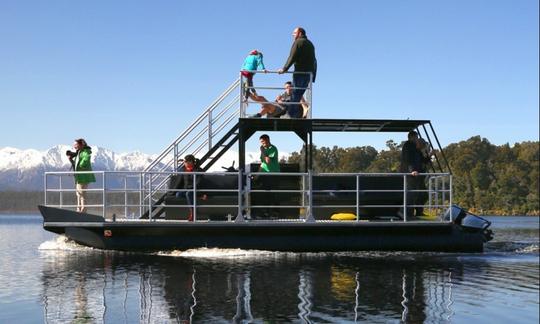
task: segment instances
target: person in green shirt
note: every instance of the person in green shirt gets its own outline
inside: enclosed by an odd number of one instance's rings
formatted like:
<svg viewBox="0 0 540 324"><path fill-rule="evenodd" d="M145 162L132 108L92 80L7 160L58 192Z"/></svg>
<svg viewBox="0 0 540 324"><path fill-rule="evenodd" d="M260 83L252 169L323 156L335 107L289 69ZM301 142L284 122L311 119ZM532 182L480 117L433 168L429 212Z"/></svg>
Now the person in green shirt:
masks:
<svg viewBox="0 0 540 324"><path fill-rule="evenodd" d="M278 150L275 146L271 144L269 136L266 134L260 135L260 153L261 151L260 159L261 163L259 172L279 172L280 168L278 158ZM274 176L268 175L262 175L258 177L263 190L267 190L269 193L265 193L266 199L265 205L271 206L276 205L276 199L275 194L271 191L273 186L272 182L276 180ZM276 211L271 209L264 209L262 212L264 218L268 218L271 214L276 214Z"/></svg>
<svg viewBox="0 0 540 324"><path fill-rule="evenodd" d="M266 134L264 134L259 137L261 145L260 149L261 153L260 157L261 163L261 172L279 172L280 168L278 158L278 150L275 146L270 143L270 137Z"/></svg>

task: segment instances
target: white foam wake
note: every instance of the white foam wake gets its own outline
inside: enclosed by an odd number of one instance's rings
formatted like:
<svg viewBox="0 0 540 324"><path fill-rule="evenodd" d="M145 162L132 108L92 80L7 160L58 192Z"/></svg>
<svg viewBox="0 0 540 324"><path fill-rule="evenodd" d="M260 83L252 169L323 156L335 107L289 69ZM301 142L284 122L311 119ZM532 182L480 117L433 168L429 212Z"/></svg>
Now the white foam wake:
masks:
<svg viewBox="0 0 540 324"><path fill-rule="evenodd" d="M533 244L516 250L515 252L518 253L536 253L540 251L540 249L539 245L535 244Z"/></svg>
<svg viewBox="0 0 540 324"><path fill-rule="evenodd" d="M51 240L41 243L37 250L48 251L76 251L89 250L93 250L93 248L84 246L77 243L71 240L64 235L59 235L59 236Z"/></svg>
<svg viewBox="0 0 540 324"><path fill-rule="evenodd" d="M163 252L159 252L158 255L163 256L183 257L190 258L210 258L214 259L219 258L223 259L234 258L253 258L260 257L277 256L278 252L255 250L231 249L209 248L199 248L195 249L191 249L183 251L177 250Z"/></svg>

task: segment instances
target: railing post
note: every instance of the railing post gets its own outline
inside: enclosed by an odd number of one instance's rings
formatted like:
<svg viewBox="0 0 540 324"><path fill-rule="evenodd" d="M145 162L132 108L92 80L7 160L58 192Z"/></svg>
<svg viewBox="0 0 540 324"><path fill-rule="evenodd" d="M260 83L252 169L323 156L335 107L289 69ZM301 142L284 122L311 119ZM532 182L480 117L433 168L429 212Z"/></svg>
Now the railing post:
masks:
<svg viewBox="0 0 540 324"><path fill-rule="evenodd" d="M127 185L127 176L124 175L124 196L125 204L124 202L125 208L125 219L129 218L128 217L128 202Z"/></svg>
<svg viewBox="0 0 540 324"><path fill-rule="evenodd" d="M304 218L307 217L307 210L308 206L306 206L307 191L306 184L307 183L305 174L302 174L302 194L301 198L302 197L301 201L302 207L304 210Z"/></svg>
<svg viewBox="0 0 540 324"><path fill-rule="evenodd" d="M153 220L152 213L152 178L152 173L149 173L149 181L148 196L149 202L148 200L149 208L149 213L148 211L149 220L151 221Z"/></svg>
<svg viewBox="0 0 540 324"><path fill-rule="evenodd" d="M359 196L359 175L356 175L356 220L358 223L359 219L359 203L360 205Z"/></svg>
<svg viewBox="0 0 540 324"><path fill-rule="evenodd" d="M250 195L251 193L251 180L250 173L246 173L245 175L246 187L244 195L245 195L246 201L246 210L247 210L246 214L246 218L249 220L251 220L251 209L252 211ZM240 169L243 170L243 169L244 168Z"/></svg>
<svg viewBox="0 0 540 324"><path fill-rule="evenodd" d="M244 118L245 116L244 97L244 82L242 73L240 71L240 88L239 86L240 92L240 112L239 116L240 118Z"/></svg>
<svg viewBox="0 0 540 324"><path fill-rule="evenodd" d="M444 177L445 176L441 177L442 187L442 204L440 205L444 205L444 203L446 199L446 182Z"/></svg>
<svg viewBox="0 0 540 324"><path fill-rule="evenodd" d="M403 176L403 207L403 221L406 222L407 220L407 176L405 173Z"/></svg>
<svg viewBox="0 0 540 324"><path fill-rule="evenodd" d="M193 178L193 205L191 206L193 209L193 222L196 222L197 220L197 206L196 208L197 202L197 191L196 180L197 174L195 173L192 174Z"/></svg>
<svg viewBox="0 0 540 324"><path fill-rule="evenodd" d="M44 205L47 206L47 190L48 186L47 177L48 176L46 172L44 175Z"/></svg>
<svg viewBox="0 0 540 324"><path fill-rule="evenodd" d="M452 195L453 190L452 186L453 182L453 178L452 174L449 174L449 208L453 207L452 206L453 200L453 193Z"/></svg>
<svg viewBox="0 0 540 324"><path fill-rule="evenodd" d="M102 172L102 182L103 180L102 187L103 191L102 192L103 210L103 217L105 220L106 216L106 194L105 190L106 186L105 184L106 178L106 172Z"/></svg>
<svg viewBox="0 0 540 324"><path fill-rule="evenodd" d="M428 201L430 214L433 210L432 203L432 198L433 194L432 189L432 180L433 178L428 176Z"/></svg>
<svg viewBox="0 0 540 324"><path fill-rule="evenodd" d="M139 218L138 216L139 220L142 216L143 212L142 213L143 207L143 196L144 198L143 187L144 175L145 174L141 173L139 175Z"/></svg>
<svg viewBox="0 0 540 324"><path fill-rule="evenodd" d="M63 206L63 194L62 177L63 179L62 174L60 174L59 179L59 185L60 195L59 200L60 208L64 207ZM75 184L76 186L76 182L75 180Z"/></svg>
<svg viewBox="0 0 540 324"><path fill-rule="evenodd" d="M435 180L435 205L437 205L437 208L441 208L442 204L442 203L439 202L439 181L440 177L438 176Z"/></svg>
<svg viewBox="0 0 540 324"><path fill-rule="evenodd" d="M315 219L313 215L313 203L312 176L312 171L308 169L308 204L309 204L305 220L305 222L315 222Z"/></svg>
<svg viewBox="0 0 540 324"><path fill-rule="evenodd" d="M242 176L243 178L242 171L241 167L238 172L238 213L235 219L235 222L241 222L245 220L243 216L243 197L244 191L242 188Z"/></svg>

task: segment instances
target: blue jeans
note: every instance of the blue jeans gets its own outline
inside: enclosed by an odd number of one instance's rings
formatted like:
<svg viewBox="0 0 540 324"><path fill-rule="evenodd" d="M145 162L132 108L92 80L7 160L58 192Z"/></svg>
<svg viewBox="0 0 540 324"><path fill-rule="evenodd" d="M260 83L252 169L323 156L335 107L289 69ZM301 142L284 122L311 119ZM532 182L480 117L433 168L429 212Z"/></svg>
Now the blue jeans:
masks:
<svg viewBox="0 0 540 324"><path fill-rule="evenodd" d="M310 79L310 74L293 74L293 87L298 88L304 88L302 89L294 89L291 98L291 102L300 102L306 90L309 85ZM288 107L288 112L291 118L301 118L303 114L303 110L300 104L290 104Z"/></svg>
<svg viewBox="0 0 540 324"><path fill-rule="evenodd" d="M191 208L193 204L193 191L189 190L187 191L180 191L176 192L176 197L180 197L185 196L187 201L187 203L190 207Z"/></svg>

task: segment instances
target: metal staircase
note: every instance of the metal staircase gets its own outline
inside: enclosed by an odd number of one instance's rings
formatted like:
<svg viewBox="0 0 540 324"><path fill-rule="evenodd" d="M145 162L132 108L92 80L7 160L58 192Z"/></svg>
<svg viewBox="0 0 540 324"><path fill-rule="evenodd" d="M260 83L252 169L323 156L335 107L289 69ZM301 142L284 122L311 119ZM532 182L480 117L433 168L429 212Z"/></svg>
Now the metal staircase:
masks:
<svg viewBox="0 0 540 324"><path fill-rule="evenodd" d="M144 178L140 179L142 192L144 190L143 205L148 206L141 218L148 218L150 210L154 211L164 200L165 192L168 187L170 176L169 172L176 172L182 165L182 158L189 153L200 157L200 167L205 171L209 170L214 164L238 139L238 118L241 113L239 109L240 89L240 78L238 78L218 97L205 109L201 115L166 148L144 169ZM154 217L159 216L163 210L155 212Z"/></svg>

